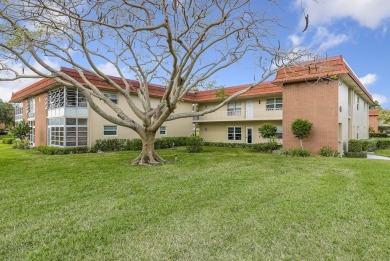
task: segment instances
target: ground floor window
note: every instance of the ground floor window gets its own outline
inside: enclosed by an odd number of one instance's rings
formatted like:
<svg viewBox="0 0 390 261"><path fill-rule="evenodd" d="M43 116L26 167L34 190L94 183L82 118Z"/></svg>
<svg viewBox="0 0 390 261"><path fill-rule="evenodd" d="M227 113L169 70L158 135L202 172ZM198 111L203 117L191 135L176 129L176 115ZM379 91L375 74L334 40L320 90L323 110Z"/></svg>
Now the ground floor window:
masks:
<svg viewBox="0 0 390 261"><path fill-rule="evenodd" d="M32 121L28 121L28 125L29 125L31 129L29 135L29 144L33 146L35 145L35 122L33 119Z"/></svg>
<svg viewBox="0 0 390 261"><path fill-rule="evenodd" d="M49 118L48 121L48 145L52 146L65 147L70 147L87 146L88 130L87 123L87 119L83 118Z"/></svg>
<svg viewBox="0 0 390 261"><path fill-rule="evenodd" d="M241 140L242 135L242 131L241 127L228 127L228 140Z"/></svg>
<svg viewBox="0 0 390 261"><path fill-rule="evenodd" d="M160 130L159 131L160 135L166 135L166 126L160 126Z"/></svg>
<svg viewBox="0 0 390 261"><path fill-rule="evenodd" d="M105 125L103 130L103 134L106 136L113 136L117 135L117 126L113 125Z"/></svg>

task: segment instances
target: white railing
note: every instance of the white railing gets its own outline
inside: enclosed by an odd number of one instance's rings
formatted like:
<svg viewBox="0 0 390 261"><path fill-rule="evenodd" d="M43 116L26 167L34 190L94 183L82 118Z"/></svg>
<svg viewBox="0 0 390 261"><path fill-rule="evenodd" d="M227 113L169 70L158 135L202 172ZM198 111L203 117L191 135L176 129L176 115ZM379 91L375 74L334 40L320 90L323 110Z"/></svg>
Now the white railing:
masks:
<svg viewBox="0 0 390 261"><path fill-rule="evenodd" d="M195 117L192 119L196 122L205 121L225 121L260 120L282 120L282 110L256 110L250 111L243 110L239 111L235 111L233 114L232 111L218 111L202 116Z"/></svg>

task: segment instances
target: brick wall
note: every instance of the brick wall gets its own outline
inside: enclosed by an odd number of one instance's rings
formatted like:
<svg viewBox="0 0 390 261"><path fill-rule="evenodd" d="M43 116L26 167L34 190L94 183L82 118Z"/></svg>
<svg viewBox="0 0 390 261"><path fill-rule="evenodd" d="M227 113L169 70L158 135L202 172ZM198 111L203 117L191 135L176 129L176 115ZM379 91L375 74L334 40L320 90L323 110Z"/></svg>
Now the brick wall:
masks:
<svg viewBox="0 0 390 261"><path fill-rule="evenodd" d="M338 123L338 84L335 80L334 82L304 82L287 84L283 86L283 147L288 148L300 147L300 141L292 134L291 127L291 123L298 118L306 119L314 123L309 138L303 140L303 147L312 153L316 153L324 146L329 146L334 150L338 150L338 134L339 130Z"/></svg>
<svg viewBox="0 0 390 261"><path fill-rule="evenodd" d="M369 125L375 132L379 132L378 127L379 123L377 117L377 115L370 115L369 118Z"/></svg>
<svg viewBox="0 0 390 261"><path fill-rule="evenodd" d="M39 146L48 144L47 143L47 120L46 99L46 93L43 93L36 96L35 97L35 146Z"/></svg>

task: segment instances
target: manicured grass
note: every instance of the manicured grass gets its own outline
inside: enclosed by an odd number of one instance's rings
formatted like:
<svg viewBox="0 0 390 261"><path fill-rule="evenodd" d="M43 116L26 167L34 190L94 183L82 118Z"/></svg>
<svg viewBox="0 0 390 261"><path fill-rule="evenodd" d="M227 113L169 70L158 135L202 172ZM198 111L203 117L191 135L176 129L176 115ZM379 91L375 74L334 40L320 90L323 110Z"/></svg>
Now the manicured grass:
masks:
<svg viewBox="0 0 390 261"><path fill-rule="evenodd" d="M390 149L385 150L385 149L381 150L376 150L375 153L376 155L387 156L385 157L390 157Z"/></svg>
<svg viewBox="0 0 390 261"><path fill-rule="evenodd" d="M207 148L201 154L187 154L184 149L166 150L159 152L164 157L172 161L176 152L180 161L156 167L135 167L129 165L130 160L136 156L137 152L125 152L52 156L42 155L34 150L12 150L10 145L0 144L0 260L277 260L388 260L390 253L390 162L361 159L327 158L314 157L296 158L262 154L255 154L243 149Z"/></svg>
<svg viewBox="0 0 390 261"><path fill-rule="evenodd" d="M9 138L12 136L9 134L2 134L4 133L0 134L0 141L4 138Z"/></svg>

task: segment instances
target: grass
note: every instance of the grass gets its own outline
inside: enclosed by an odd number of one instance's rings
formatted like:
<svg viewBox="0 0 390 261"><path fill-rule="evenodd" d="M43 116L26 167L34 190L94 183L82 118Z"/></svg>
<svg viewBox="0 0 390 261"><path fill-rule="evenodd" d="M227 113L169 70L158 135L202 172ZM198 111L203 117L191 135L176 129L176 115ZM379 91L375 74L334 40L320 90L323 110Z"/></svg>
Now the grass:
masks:
<svg viewBox="0 0 390 261"><path fill-rule="evenodd" d="M377 155L388 157L390 157L390 149L383 149L381 150L376 150L375 153Z"/></svg>
<svg viewBox="0 0 390 261"><path fill-rule="evenodd" d="M0 141L4 138L9 138L13 136L10 134L0 133Z"/></svg>
<svg viewBox="0 0 390 261"><path fill-rule="evenodd" d="M10 145L0 144L0 260L248 260L388 260L390 253L390 162L361 159L327 158L314 157L298 158L252 153L245 149L208 148L201 154L188 154L182 148L159 151L162 156L172 161L176 152L180 161L156 167L135 167L129 165L129 161L136 156L136 152L125 152L52 156L42 155L34 150L12 150Z"/></svg>

